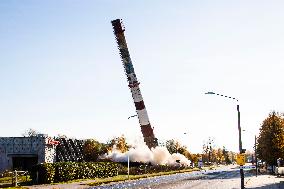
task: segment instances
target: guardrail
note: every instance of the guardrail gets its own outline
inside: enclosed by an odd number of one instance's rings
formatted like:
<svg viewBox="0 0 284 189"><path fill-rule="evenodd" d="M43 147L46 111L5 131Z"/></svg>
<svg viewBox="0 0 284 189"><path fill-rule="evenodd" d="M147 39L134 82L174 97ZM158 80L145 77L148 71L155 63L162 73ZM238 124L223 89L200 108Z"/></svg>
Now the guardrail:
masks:
<svg viewBox="0 0 284 189"><path fill-rule="evenodd" d="M12 185L17 186L18 186L18 177L21 176L26 176L26 180L27 182L28 171L18 171L17 170L9 172L12 176L11 175L12 179Z"/></svg>

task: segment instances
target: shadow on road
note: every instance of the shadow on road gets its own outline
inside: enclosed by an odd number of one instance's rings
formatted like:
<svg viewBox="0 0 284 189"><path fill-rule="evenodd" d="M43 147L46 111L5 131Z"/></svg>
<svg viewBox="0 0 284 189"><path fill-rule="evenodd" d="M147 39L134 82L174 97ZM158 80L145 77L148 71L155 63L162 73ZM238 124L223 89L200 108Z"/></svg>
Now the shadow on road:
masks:
<svg viewBox="0 0 284 189"><path fill-rule="evenodd" d="M208 179L231 179L240 178L240 174L238 170L232 170L230 171L222 171L220 172L221 171L206 173L204 174L210 178ZM246 171L244 172L245 174L245 178L247 178L255 176L256 175L250 172Z"/></svg>

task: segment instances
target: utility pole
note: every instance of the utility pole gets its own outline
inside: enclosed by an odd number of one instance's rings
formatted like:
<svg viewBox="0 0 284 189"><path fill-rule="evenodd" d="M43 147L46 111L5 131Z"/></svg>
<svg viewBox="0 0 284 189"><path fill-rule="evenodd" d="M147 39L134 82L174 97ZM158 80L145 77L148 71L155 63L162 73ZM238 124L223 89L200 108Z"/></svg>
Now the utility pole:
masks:
<svg viewBox="0 0 284 189"><path fill-rule="evenodd" d="M128 153L128 157L127 155L128 159L127 157L128 162L127 160L128 164L128 180L130 180L129 174L130 170L130 164L129 151Z"/></svg>
<svg viewBox="0 0 284 189"><path fill-rule="evenodd" d="M237 105L238 119L238 123L239 139L239 153L242 154L243 152L242 146L241 133L240 118L240 110L239 105ZM240 169L241 183L241 189L244 189L244 172L242 168Z"/></svg>
<svg viewBox="0 0 284 189"><path fill-rule="evenodd" d="M255 149L254 147L255 153L255 157L256 171L256 176L257 178L258 171L258 167L257 154L257 145L256 147L257 138L255 134L255 146L254 144Z"/></svg>
<svg viewBox="0 0 284 189"><path fill-rule="evenodd" d="M239 104L237 104L238 120L238 126L239 142L239 152L240 154L244 153L244 150L242 148L241 131L240 118L240 111ZM238 99L230 96L225 96L227 95L220 94L213 92L207 92L204 94L217 95L223 97L232 99L237 101L238 103ZM244 172L242 168L240 169L241 185L241 189L244 189Z"/></svg>

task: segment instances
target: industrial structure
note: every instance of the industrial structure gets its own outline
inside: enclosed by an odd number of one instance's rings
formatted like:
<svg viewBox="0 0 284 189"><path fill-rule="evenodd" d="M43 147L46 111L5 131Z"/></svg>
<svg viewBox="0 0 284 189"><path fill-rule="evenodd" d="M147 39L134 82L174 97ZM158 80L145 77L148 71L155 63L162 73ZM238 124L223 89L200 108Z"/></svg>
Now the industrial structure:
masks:
<svg viewBox="0 0 284 189"><path fill-rule="evenodd" d="M0 173L5 170L17 169L20 170L26 170L30 169L34 165L45 162L50 163L55 162L55 155L56 147L52 144L50 138L46 135L40 134L35 136L29 137L0 137Z"/></svg>
<svg viewBox="0 0 284 189"><path fill-rule="evenodd" d="M57 138L55 139L45 134L38 134L34 136L24 137L0 137L0 173L6 170L29 170L33 166L40 163L68 162L66 161L79 162L84 161L83 149L84 141L82 140L63 138Z"/></svg>
<svg viewBox="0 0 284 189"><path fill-rule="evenodd" d="M149 148L156 147L158 144L158 142L154 135L153 129L150 124L150 123L146 109L141 93L139 86L140 83L138 82L133 66L128 49L126 41L124 34L125 29L120 19L116 19L111 22L113 27L121 58L127 78L128 82L128 85L132 94L132 98L133 98L142 133L146 144Z"/></svg>

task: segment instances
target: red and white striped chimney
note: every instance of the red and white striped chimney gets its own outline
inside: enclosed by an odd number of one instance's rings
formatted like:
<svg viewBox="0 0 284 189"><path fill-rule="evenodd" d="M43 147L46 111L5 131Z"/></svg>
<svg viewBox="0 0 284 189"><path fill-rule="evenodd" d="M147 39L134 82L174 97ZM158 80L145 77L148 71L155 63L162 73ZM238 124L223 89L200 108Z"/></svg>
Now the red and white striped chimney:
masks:
<svg viewBox="0 0 284 189"><path fill-rule="evenodd" d="M137 114L139 121L144 140L146 144L149 148L156 147L158 144L157 140L154 135L153 130L151 126L143 99L141 93L139 86L140 83L138 82L133 66L127 46L126 40L124 34L125 29L124 28L121 20L120 19L116 19L111 22L114 30L114 32L120 53L121 58L127 78L128 81L128 85L132 94L132 96L136 109Z"/></svg>

